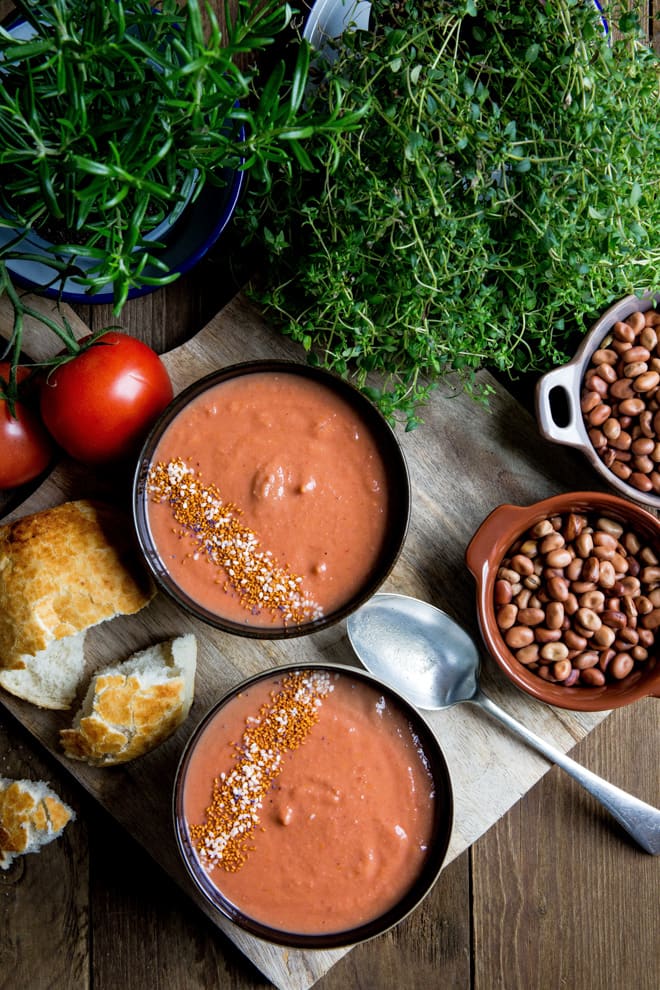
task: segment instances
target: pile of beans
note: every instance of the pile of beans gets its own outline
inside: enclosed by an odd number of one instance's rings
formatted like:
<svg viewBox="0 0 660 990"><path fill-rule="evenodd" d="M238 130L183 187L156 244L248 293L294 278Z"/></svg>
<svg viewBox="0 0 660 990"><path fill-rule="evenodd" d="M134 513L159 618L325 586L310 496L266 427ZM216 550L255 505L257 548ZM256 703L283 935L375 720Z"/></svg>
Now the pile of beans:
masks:
<svg viewBox="0 0 660 990"><path fill-rule="evenodd" d="M583 381L581 396L581 410L590 440L600 458L616 477L642 492L660 493L660 349L657 341L660 330L660 312L650 308L646 313L634 312L625 321L617 322L593 355Z"/></svg>
<svg viewBox="0 0 660 990"><path fill-rule="evenodd" d="M499 567L494 589L496 621L506 644L518 661L543 679L564 686L597 686L620 681L655 663L655 634L660 625L660 561L654 549L631 529L613 519L593 514L570 513L542 519L523 534L513 545Z"/></svg>

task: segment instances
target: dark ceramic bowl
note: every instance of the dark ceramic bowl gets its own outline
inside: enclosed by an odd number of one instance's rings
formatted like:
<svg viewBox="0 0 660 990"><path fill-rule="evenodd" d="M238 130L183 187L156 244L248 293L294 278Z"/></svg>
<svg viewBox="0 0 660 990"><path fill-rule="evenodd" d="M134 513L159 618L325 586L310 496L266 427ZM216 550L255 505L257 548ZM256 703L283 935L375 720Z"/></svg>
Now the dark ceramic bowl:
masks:
<svg viewBox="0 0 660 990"><path fill-rule="evenodd" d="M212 249L232 220L242 193L246 175L244 171L226 168L221 174L222 184L216 185L208 182L195 197L196 178L192 173L187 177L182 190L185 200L174 208L170 215L146 236L147 241L163 245L153 250L169 274L183 275L191 269ZM109 283L92 291L74 274L60 273L58 269L37 258L53 257L72 262L71 256L58 256L56 245L34 230L26 230L15 247L26 257L8 257L5 262L14 282L23 288L49 298L71 303L98 304L112 303L114 299L113 285ZM31 38L35 32L23 17L16 17L6 26L10 33L23 40ZM0 249L15 240L21 231L0 225ZM158 286L150 283L129 289L128 299L140 297L153 292ZM88 257L76 256L72 268L84 273L94 267L95 261ZM164 269L148 264L142 273L144 277L162 278Z"/></svg>
<svg viewBox="0 0 660 990"><path fill-rule="evenodd" d="M233 923L253 936L274 943L302 949L328 949L352 945L382 934L399 923L418 906L431 890L441 871L449 845L453 824L453 790L447 764L438 740L423 716L394 690L364 670L342 665L317 663L289 665L268 670L239 684L214 705L193 731L183 752L175 777L173 797L173 814L176 842L185 867L197 891L205 902ZM264 679L294 671L312 671L316 670L339 674L359 684L375 687L387 704L404 715L427 761L427 769L432 778L435 797L432 824L432 834L424 861L416 878L395 904L383 913L348 930L319 934L302 934L271 927L249 917L236 907L216 886L200 863L184 812L184 794L186 779L196 748L213 719L223 707L251 686ZM337 890L341 891L343 878L341 874L337 879ZM300 901L297 908L304 910L304 901ZM291 856L295 858L296 850L291 849ZM335 781L330 786L342 786Z"/></svg>
<svg viewBox="0 0 660 990"><path fill-rule="evenodd" d="M169 273L183 275L195 266L215 245L229 224L235 212L244 182L245 172L227 172L227 185L220 187L207 184L194 202L189 205L171 225L161 226L159 236L163 248L158 250L158 257L166 266ZM109 285L92 292L74 276L60 278L56 269L36 260L16 258L7 260L6 265L17 285L50 298L72 303L104 304L113 302L113 286ZM19 245L22 252L42 255L54 247L34 232L27 232ZM153 292L157 286L146 284L129 290L128 299L140 297ZM0 246L15 237L15 231L0 228ZM148 265L144 270L146 276L162 276L162 271ZM82 269L90 268L85 258L77 258L76 265ZM155 240L155 231L148 239Z"/></svg>
<svg viewBox="0 0 660 990"><path fill-rule="evenodd" d="M201 620L223 631L254 638L267 639L289 638L316 632L343 619L373 595L386 579L398 558L407 534L410 512L410 482L406 461L393 431L378 410L358 389L339 377L324 370L286 361L268 360L234 365L213 373L194 383L175 398L157 422L146 441L139 458L133 485L133 512L139 543L158 586L179 604ZM239 621L222 615L199 603L176 583L158 550L150 529L148 510L147 478L159 443L168 428L189 403L215 387L236 378L264 373L293 375L318 384L338 396L355 413L356 421L374 440L384 468L388 495L383 540L374 562L358 588L347 596L340 606L316 618L286 625L260 624ZM295 445L295 434L283 437L284 444Z"/></svg>
<svg viewBox="0 0 660 990"><path fill-rule="evenodd" d="M616 476L603 461L590 440L581 409L581 396L585 374L589 368L594 352L600 348L616 322L623 322L635 312L646 312L655 305L660 305L660 294L647 295L640 298L634 295L624 298L608 309L589 330L572 360L542 376L536 387L536 413L540 431L547 440L578 449L602 478L619 493L656 509L660 509L660 495L653 491L644 492Z"/></svg>
<svg viewBox="0 0 660 990"><path fill-rule="evenodd" d="M647 696L660 697L660 663L649 661L623 681L610 681L599 687L578 686L566 687L546 681L517 660L505 642L496 621L495 610L495 584L501 563L517 539L538 522L556 514L581 513L604 515L628 526L660 557L660 521L648 511L614 494L590 492L572 492L551 497L526 507L500 505L486 518L474 535L466 551L467 565L477 582L477 605L480 628L486 646L500 668L515 685L538 700L567 709L582 711L599 711L617 708Z"/></svg>

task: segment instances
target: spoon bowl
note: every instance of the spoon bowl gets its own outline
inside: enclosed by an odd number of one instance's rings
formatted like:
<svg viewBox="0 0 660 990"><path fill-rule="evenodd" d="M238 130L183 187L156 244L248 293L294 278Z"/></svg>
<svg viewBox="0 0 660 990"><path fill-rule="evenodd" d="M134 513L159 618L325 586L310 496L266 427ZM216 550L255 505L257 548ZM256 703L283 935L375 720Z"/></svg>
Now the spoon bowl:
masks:
<svg viewBox="0 0 660 990"><path fill-rule="evenodd" d="M561 767L604 805L614 817L645 851L655 855L660 854L660 811L619 789L586 769L549 743L529 730L493 702L481 689L479 681L479 653L474 641L462 627L443 611L424 601L391 593L379 593L348 618L347 629L349 641L357 657L369 671L397 690L417 707L429 710L441 710L462 702L468 702L480 707L552 762Z"/></svg>
<svg viewBox="0 0 660 990"><path fill-rule="evenodd" d="M415 706L428 710L439 710L473 698L478 688L479 655L474 642L463 628L434 606L409 597L392 594L378 594L348 620L348 636L354 651L367 669L388 683L395 685Z"/></svg>

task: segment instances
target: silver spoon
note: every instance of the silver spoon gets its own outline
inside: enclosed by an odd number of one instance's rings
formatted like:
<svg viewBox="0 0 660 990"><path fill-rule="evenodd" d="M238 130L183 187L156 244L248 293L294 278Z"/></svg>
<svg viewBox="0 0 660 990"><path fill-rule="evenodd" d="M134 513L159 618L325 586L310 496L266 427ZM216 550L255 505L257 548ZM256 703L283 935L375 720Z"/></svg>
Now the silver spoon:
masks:
<svg viewBox="0 0 660 990"><path fill-rule="evenodd" d="M429 710L445 709L461 702L469 702L481 708L563 769L604 805L613 816L644 850L654 855L660 854L660 811L600 778L533 733L495 704L482 690L479 684L479 656L474 640L445 613L426 602L402 595L382 593L376 595L347 619L348 638L358 658L368 670L396 689L415 706Z"/></svg>

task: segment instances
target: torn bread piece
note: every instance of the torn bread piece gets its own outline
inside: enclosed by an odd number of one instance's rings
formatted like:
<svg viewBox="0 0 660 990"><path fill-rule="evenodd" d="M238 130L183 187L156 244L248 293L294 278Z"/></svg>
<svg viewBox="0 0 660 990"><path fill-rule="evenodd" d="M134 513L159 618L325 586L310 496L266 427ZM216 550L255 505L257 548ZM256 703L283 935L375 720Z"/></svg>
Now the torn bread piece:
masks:
<svg viewBox="0 0 660 990"><path fill-rule="evenodd" d="M105 668L93 677L82 705L71 728L60 730L60 740L66 756L97 766L108 766L127 762L152 750L170 736L187 717L193 700L197 649L195 635L188 634L155 645L133 655L122 663Z"/></svg>
<svg viewBox="0 0 660 990"><path fill-rule="evenodd" d="M42 846L59 837L67 824L76 818L73 810L64 803L44 781L16 780L0 777L0 868L7 870L17 856L33 852L39 852Z"/></svg>
<svg viewBox="0 0 660 990"><path fill-rule="evenodd" d="M9 692L42 708L53 709L62 709L69 708L84 675L85 665L84 645L86 630L62 640L54 642L48 649L36 654L31 660L30 665L24 669L8 670L0 670L0 686Z"/></svg>
<svg viewBox="0 0 660 990"><path fill-rule="evenodd" d="M0 687L43 708L69 708L84 672L83 640L86 629L121 614L135 614L153 598L156 588L147 576L135 544L129 519L115 507L87 500L78 500L36 513L0 527Z"/></svg>

